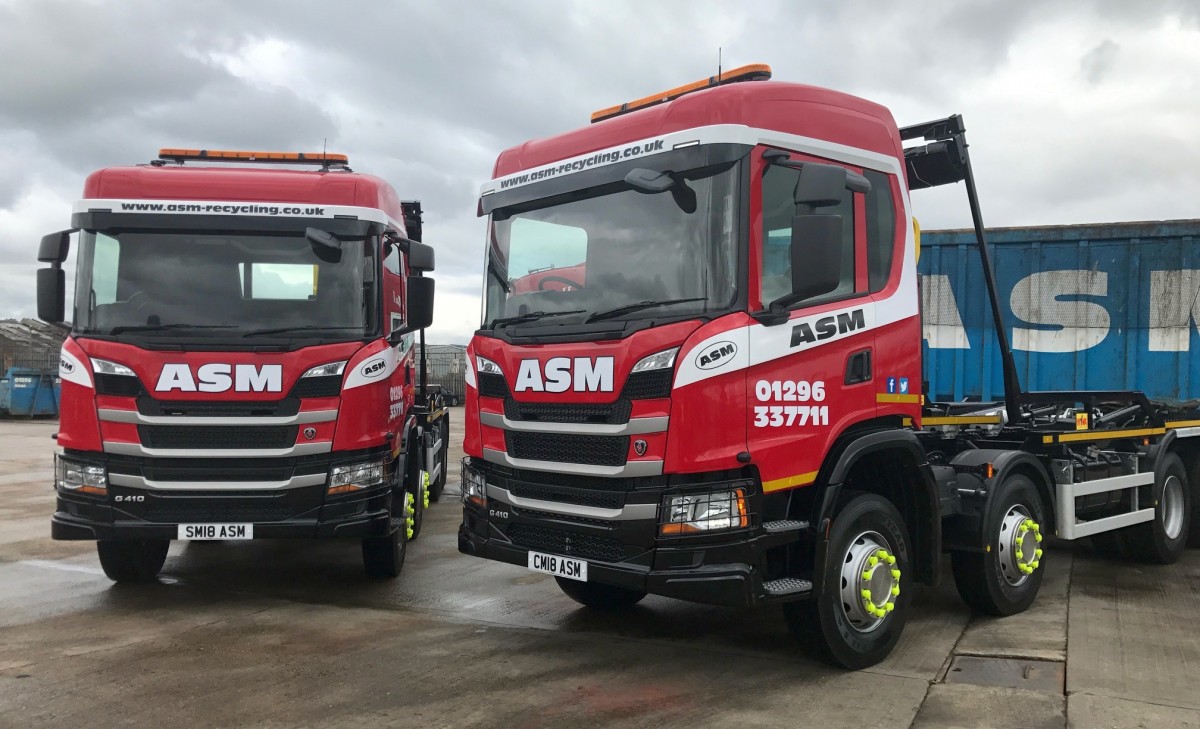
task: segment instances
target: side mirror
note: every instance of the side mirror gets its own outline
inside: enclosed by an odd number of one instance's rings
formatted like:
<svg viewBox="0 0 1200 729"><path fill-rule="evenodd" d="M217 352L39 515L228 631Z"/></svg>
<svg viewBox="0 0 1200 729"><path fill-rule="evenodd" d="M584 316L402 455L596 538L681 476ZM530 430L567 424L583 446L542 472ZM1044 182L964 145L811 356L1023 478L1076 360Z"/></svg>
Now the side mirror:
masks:
<svg viewBox="0 0 1200 729"><path fill-rule="evenodd" d="M435 255L432 247L410 239L408 246L408 266L410 271L421 273L426 272L432 272L435 268Z"/></svg>
<svg viewBox="0 0 1200 729"><path fill-rule="evenodd" d="M870 182L863 176L836 165L804 162L794 192L794 199L797 206L807 206L811 208L835 205L840 201L844 190L866 193L870 190Z"/></svg>
<svg viewBox="0 0 1200 729"><path fill-rule="evenodd" d="M63 323L65 319L65 272L59 267L38 269L36 278L37 290L37 300L38 318L48 323L57 324Z"/></svg>
<svg viewBox="0 0 1200 729"><path fill-rule="evenodd" d="M41 239L38 256L39 262L52 263L62 263L67 258L71 235L76 229L70 229L46 235Z"/></svg>
<svg viewBox="0 0 1200 729"><path fill-rule="evenodd" d="M842 241L842 218L838 215L801 215L793 218L791 229L790 253L792 294L788 298L791 302L800 301L831 292L840 285L843 250Z"/></svg>
<svg viewBox="0 0 1200 729"><path fill-rule="evenodd" d="M413 277L407 281L407 291L406 324L402 327L392 331L388 338L389 343L396 344L404 336L412 332L426 328L432 324L433 319L435 282L433 278Z"/></svg>

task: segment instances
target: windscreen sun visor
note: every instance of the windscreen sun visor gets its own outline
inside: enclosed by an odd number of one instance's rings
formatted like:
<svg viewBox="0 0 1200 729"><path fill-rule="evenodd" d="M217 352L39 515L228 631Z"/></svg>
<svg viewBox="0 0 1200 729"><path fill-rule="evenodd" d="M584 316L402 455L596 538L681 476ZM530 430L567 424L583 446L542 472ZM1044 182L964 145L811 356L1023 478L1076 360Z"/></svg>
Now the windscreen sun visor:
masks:
<svg viewBox="0 0 1200 729"><path fill-rule="evenodd" d="M321 229L343 240L363 238L382 234L386 228L385 224L377 221L346 218L275 217L246 215L195 215L136 213L116 213L109 211L94 210L86 212L77 212L72 215L72 226L81 230L96 231L141 230L177 230L181 229L216 232L292 232L302 234L317 219Z"/></svg>
<svg viewBox="0 0 1200 729"><path fill-rule="evenodd" d="M606 193L629 186L624 179L632 169L646 168L658 171L687 171L735 162L749 154L753 147L749 145L719 143L686 147L584 170L485 195L479 201L478 215L495 214L502 219L525 210L550 206Z"/></svg>

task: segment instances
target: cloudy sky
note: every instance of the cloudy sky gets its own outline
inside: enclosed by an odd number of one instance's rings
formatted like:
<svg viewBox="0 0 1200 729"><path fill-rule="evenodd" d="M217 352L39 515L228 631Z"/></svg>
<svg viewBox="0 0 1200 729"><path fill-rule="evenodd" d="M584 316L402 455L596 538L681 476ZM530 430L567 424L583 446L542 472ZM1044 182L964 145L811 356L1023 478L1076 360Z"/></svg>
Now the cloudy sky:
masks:
<svg viewBox="0 0 1200 729"><path fill-rule="evenodd" d="M43 234L66 227L85 175L102 166L147 162L161 146L314 151L327 139L329 150L348 153L355 169L388 178L404 198L420 198L426 210L425 240L438 248L438 304L431 342L465 342L478 321L484 225L474 214L476 195L499 151L520 142L585 125L591 111L713 74L721 46L726 68L757 61L772 64L776 78L835 88L886 104L901 124L962 113L967 123L986 223L998 226L1200 217L1200 1L1106 0L957 0L770 2L478 0L305 2L296 0L114 1L0 0L0 279L0 318L33 316L37 241ZM970 224L962 188L921 192L913 202L926 229Z"/></svg>

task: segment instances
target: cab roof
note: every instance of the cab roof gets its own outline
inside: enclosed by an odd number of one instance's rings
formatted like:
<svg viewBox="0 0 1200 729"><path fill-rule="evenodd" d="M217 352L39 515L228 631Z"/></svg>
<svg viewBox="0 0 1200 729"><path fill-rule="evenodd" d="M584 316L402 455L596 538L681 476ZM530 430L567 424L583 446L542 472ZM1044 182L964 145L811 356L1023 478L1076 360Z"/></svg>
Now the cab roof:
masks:
<svg viewBox="0 0 1200 729"><path fill-rule="evenodd" d="M93 172L85 181L83 199L180 200L202 200L240 202L269 202L355 206L380 209L395 221L405 221L400 199L389 183L372 175L343 171L300 170L243 166L207 166L191 164L145 165L110 167Z"/></svg>
<svg viewBox="0 0 1200 729"><path fill-rule="evenodd" d="M502 152L494 167L494 178L557 161L673 132L704 126L733 124L816 138L904 160L899 134L891 112L884 106L844 93L809 85L768 81L749 81L723 85L687 94L670 101L620 115L553 137L530 141Z"/></svg>

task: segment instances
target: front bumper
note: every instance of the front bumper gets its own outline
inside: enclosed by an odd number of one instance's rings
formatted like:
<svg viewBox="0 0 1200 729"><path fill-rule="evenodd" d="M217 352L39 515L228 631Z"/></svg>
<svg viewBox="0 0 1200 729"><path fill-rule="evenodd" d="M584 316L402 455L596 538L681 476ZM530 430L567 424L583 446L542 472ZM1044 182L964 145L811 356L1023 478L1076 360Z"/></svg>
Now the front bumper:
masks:
<svg viewBox="0 0 1200 729"><path fill-rule="evenodd" d="M309 479L309 485L272 489L234 489L235 481L220 482L220 464L214 461L153 461L149 459L118 459L89 454L91 461L106 467L109 479L106 495L89 495L61 490L57 492L57 508L51 520L51 538L58 540L149 540L177 538L179 524L225 523L230 524L254 524L254 538L357 538L387 535L390 531L393 502L393 490L388 484L348 494L327 496L326 478ZM300 464L286 463L283 478L291 478L295 472L327 473L331 465L369 458L373 451L363 451ZM159 482L207 480L215 485L210 489L149 488L121 485L122 476ZM266 458L252 464L258 468L279 467ZM230 464L230 473L235 473L236 462Z"/></svg>
<svg viewBox="0 0 1200 729"><path fill-rule="evenodd" d="M624 492L620 514L608 520L585 516L588 510L562 503L512 497L522 489L519 473L488 472L488 508L464 503L464 517L459 532L458 546L461 553L525 567L532 551L586 560L589 581L693 602L732 606L750 606L782 602L778 595L770 595L764 585L770 578L773 549L776 557L798 542L798 534L767 533L756 518L749 528L683 538L658 536L658 510L664 494L681 487L667 484L644 484ZM552 492L581 501L590 498L582 488L535 486L527 491L545 496ZM613 478L612 487L626 485ZM807 595L796 595L786 599L803 599Z"/></svg>
<svg viewBox="0 0 1200 729"><path fill-rule="evenodd" d="M384 488L360 497L316 506L293 516L267 521L247 515L254 509L261 507L262 496L241 493L187 494L172 496L178 500L172 519L138 517L121 508L94 500L60 495L56 512L51 519L51 537L56 540L137 540L176 539L179 523L253 523L255 538L361 538L387 535L390 529L391 497L390 489ZM210 502L220 498L224 518L214 519Z"/></svg>

